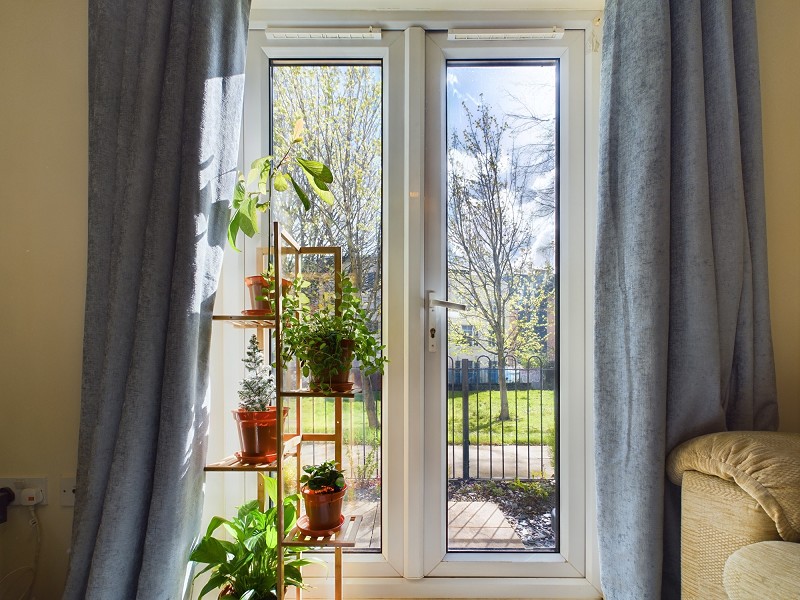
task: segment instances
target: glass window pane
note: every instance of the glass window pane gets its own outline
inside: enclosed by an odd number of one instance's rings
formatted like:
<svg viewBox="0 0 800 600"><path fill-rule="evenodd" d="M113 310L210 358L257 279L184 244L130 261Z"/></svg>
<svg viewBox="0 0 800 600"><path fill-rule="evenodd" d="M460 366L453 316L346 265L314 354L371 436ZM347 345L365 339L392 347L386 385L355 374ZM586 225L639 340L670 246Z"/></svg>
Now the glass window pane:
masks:
<svg viewBox="0 0 800 600"><path fill-rule="evenodd" d="M358 64L337 63L302 63L274 62L271 69L272 93L272 127L274 152L286 147L296 119L302 117L305 123L300 156L322 162L332 168L333 182L330 188L336 200L331 206L321 201L311 192L305 176L298 167L287 169L297 183L306 190L312 208L305 212L292 191L273 202L272 212L302 246L338 246L342 247L343 269L361 291L362 305L370 317L372 330L380 339L382 295L382 69L379 61L358 61ZM379 551L381 547L381 434L382 376L363 377L354 365L355 387L361 389L353 400L343 399L343 422L344 468L350 488L345 500L344 512L364 515L364 522L359 530L357 549ZM331 399L305 399L304 415L309 415L304 427L307 432L333 432L333 408ZM303 465L333 459L333 444L318 443L304 444ZM324 258L317 264L310 259L303 262L304 277L312 284L308 292L325 292L314 284L318 281L330 281L329 277L315 279L314 272L330 274L330 265Z"/></svg>
<svg viewBox="0 0 800 600"><path fill-rule="evenodd" d="M557 395L554 373L558 354L555 323L557 318L557 97L558 64L553 61L449 61L447 68L447 270L449 299L468 305L467 311L449 316L447 433L448 487L448 551L555 551L559 545L555 513L557 492L555 464Z"/></svg>

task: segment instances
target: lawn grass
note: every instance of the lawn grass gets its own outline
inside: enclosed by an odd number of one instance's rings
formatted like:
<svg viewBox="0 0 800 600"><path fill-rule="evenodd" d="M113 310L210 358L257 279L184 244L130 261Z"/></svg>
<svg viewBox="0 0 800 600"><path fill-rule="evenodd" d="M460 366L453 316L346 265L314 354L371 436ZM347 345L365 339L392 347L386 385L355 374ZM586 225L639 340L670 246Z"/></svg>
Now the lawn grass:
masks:
<svg viewBox="0 0 800 600"><path fill-rule="evenodd" d="M360 394L355 399L345 398L342 401L343 442L346 444L351 442L369 444L380 437L377 430L369 427L368 420ZM303 431L307 433L332 433L334 429L334 398L302 398L303 422ZM380 393L376 393L379 418L381 413Z"/></svg>
<svg viewBox="0 0 800 600"><path fill-rule="evenodd" d="M504 421L499 420L501 406L499 390L487 390L478 392L470 392L468 398L468 436L470 444L519 445L534 445L547 444L555 428L554 394L552 390L508 390L508 399L510 420ZM463 399L460 391L455 394L451 394L447 402L448 434L448 443L461 444L464 437L463 418Z"/></svg>
<svg viewBox="0 0 800 600"><path fill-rule="evenodd" d="M545 444L551 444L555 425L554 395L551 390L539 390L508 390L509 411L512 419L504 422L499 421L500 405L499 390L469 392L468 402L469 416L469 440L471 444L495 444L540 445L543 436ZM379 432L369 427L360 394L356 399L343 399L342 413L343 421L343 441L368 444L379 438ZM304 432L333 432L334 400L330 398L302 398L303 408ZM448 423L447 438L449 444L461 444L463 437L461 392L447 399L447 415ZM380 398L378 393L378 415L381 410Z"/></svg>

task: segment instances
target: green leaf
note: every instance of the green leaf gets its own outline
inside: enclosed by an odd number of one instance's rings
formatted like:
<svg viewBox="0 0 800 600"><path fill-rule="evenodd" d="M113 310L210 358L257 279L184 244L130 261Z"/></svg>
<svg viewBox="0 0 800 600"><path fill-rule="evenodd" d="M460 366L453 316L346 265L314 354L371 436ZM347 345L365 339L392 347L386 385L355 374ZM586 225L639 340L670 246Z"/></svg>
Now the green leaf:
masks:
<svg viewBox="0 0 800 600"><path fill-rule="evenodd" d="M296 157L296 161L300 164L304 171L310 175L315 179L319 180L326 184L334 182L332 173L328 167L322 163L318 161L304 159L300 157Z"/></svg>
<svg viewBox="0 0 800 600"><path fill-rule="evenodd" d="M224 518L218 516L214 516L209 523L206 534L206 537L210 537L213 532L221 525L228 522L228 520Z"/></svg>
<svg viewBox="0 0 800 600"><path fill-rule="evenodd" d="M261 157L251 163L251 168L248 174L247 183L249 185L251 184L264 173L268 173L271 162L274 158L273 154Z"/></svg>
<svg viewBox="0 0 800 600"><path fill-rule="evenodd" d="M258 508L258 500L252 500L240 506L238 509L237 515L239 519L243 519L250 513L254 511Z"/></svg>
<svg viewBox="0 0 800 600"><path fill-rule="evenodd" d="M227 562L227 552L218 539L214 538L204 538L194 549L190 556L190 560L197 562L218 564Z"/></svg>
<svg viewBox="0 0 800 600"><path fill-rule="evenodd" d="M271 527L266 531L264 532L264 536L263 538L268 548L273 548L277 547L277 543L278 533L275 528Z"/></svg>
<svg viewBox="0 0 800 600"><path fill-rule="evenodd" d="M279 192L283 192L287 190L289 186L289 182L284 174L280 172L276 172L274 177L273 184L274 189Z"/></svg>
<svg viewBox="0 0 800 600"><path fill-rule="evenodd" d="M248 550L253 551L256 547L263 539L266 533L262 531L248 538L244 541L244 545Z"/></svg>
<svg viewBox="0 0 800 600"><path fill-rule="evenodd" d="M213 575L209 580L203 588L198 598L201 598L211 591L218 589L227 583L227 578L222 575Z"/></svg>
<svg viewBox="0 0 800 600"><path fill-rule="evenodd" d="M228 240L229 244L232 248L238 252L241 252L236 245L236 238L240 229L241 214L237 211L234 211L234 214L229 224L228 229Z"/></svg>
<svg viewBox="0 0 800 600"><path fill-rule="evenodd" d="M307 170L304 169L303 171L310 185L315 193L321 200L329 205L333 205L335 199L333 195L329 190L325 181L315 176Z"/></svg>
<svg viewBox="0 0 800 600"><path fill-rule="evenodd" d="M276 479L269 477L265 474L262 475L265 490L268 496L273 503L277 502L277 483Z"/></svg>
<svg viewBox="0 0 800 600"><path fill-rule="evenodd" d="M296 508L294 504L284 502L284 534L288 533L291 528L295 525L296 521Z"/></svg>
<svg viewBox="0 0 800 600"><path fill-rule="evenodd" d="M234 188L234 193L232 201L232 205L234 209L238 209L245 198L246 188L244 181L243 175L239 173L237 181Z"/></svg>
<svg viewBox="0 0 800 600"><path fill-rule="evenodd" d="M311 206L310 201L305 193L295 180L291 175L292 174L287 174L287 176L290 180L293 186L305 209L305 210L309 210Z"/></svg>
<svg viewBox="0 0 800 600"><path fill-rule="evenodd" d="M286 580L290 585L294 585L302 581L302 576L299 568L288 564L284 566L284 573Z"/></svg>
<svg viewBox="0 0 800 600"><path fill-rule="evenodd" d="M259 231L258 222L258 217L256 207L258 199L257 195L250 194L246 200L242 204L240 210L241 218L239 224L241 231L247 236L252 238Z"/></svg>
<svg viewBox="0 0 800 600"><path fill-rule="evenodd" d="M293 131L292 135L293 143L298 142L302 140L302 135L304 128L304 119L298 118L294 123Z"/></svg>

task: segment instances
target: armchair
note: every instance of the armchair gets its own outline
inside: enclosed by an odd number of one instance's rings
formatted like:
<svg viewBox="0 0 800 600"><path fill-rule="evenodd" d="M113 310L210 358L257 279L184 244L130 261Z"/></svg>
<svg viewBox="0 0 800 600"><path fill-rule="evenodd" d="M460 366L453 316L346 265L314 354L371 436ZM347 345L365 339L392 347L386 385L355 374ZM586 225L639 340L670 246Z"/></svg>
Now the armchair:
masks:
<svg viewBox="0 0 800 600"><path fill-rule="evenodd" d="M670 453L667 463L667 473L671 481L681 487L681 590L683 600L721 600L747 598L800 599L800 528L800 434L769 432L723 432L698 437L681 444Z"/></svg>

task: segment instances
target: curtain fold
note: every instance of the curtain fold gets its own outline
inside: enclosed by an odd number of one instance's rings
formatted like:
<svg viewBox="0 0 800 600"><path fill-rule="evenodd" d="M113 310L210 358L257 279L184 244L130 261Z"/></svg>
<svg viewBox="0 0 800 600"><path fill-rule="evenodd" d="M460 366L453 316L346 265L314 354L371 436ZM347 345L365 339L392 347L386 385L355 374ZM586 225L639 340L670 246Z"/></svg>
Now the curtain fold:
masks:
<svg viewBox="0 0 800 600"><path fill-rule="evenodd" d="M680 599L679 548L679 490L664 477L665 457L674 446L696 435L729 429L776 429L777 409L768 302L758 63L754 1L610 0L606 5L601 76L600 171L595 314L595 430L601 579L606 599Z"/></svg>
<svg viewBox="0 0 800 600"><path fill-rule="evenodd" d="M89 0L89 234L81 415L76 499L71 556L64 598L179 598L184 595L190 545L200 528L207 419L207 385L211 314L224 249L230 191L233 187L239 144L249 1L161 0L133 3L122 0Z"/></svg>

